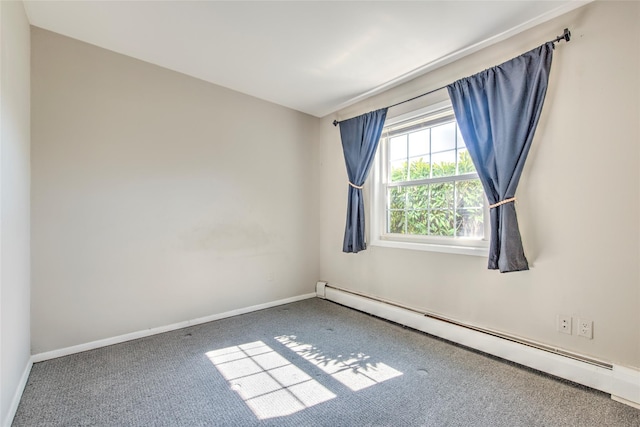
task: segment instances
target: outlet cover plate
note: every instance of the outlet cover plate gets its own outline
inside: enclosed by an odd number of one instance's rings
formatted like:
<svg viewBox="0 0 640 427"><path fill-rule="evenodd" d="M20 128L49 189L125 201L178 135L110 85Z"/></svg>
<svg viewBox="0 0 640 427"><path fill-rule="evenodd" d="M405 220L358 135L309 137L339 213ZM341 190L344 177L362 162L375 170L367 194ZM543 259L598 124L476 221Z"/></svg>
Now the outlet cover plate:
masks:
<svg viewBox="0 0 640 427"><path fill-rule="evenodd" d="M593 321L587 319L579 318L578 321L578 328L577 335L589 339L593 339Z"/></svg>
<svg viewBox="0 0 640 427"><path fill-rule="evenodd" d="M557 317L557 328L558 332L565 333L571 335L572 333L572 320L571 316L567 316L558 314Z"/></svg>

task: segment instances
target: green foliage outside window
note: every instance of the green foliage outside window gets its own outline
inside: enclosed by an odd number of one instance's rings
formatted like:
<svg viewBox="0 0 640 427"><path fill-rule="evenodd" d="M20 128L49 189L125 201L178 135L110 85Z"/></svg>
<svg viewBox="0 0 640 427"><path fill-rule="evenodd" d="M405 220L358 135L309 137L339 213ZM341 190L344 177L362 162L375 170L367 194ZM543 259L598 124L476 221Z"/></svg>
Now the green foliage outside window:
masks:
<svg viewBox="0 0 640 427"><path fill-rule="evenodd" d="M417 235L482 237L484 232L483 215L484 194L480 181L475 179L426 184L389 188L389 220L388 229L390 233L411 234ZM392 169L390 182L407 181L409 176L412 180L424 179L436 176L452 176L476 172L468 152L459 151L457 170L455 162L443 162L431 165L420 158Z"/></svg>

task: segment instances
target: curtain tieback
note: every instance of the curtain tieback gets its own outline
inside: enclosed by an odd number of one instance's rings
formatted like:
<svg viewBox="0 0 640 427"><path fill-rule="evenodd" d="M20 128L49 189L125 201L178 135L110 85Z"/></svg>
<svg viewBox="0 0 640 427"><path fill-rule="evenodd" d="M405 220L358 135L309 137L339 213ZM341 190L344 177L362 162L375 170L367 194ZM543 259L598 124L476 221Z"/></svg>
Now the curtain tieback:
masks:
<svg viewBox="0 0 640 427"><path fill-rule="evenodd" d="M354 184L349 181L349 185L352 187L356 188L357 189L363 189L363 186L358 186Z"/></svg>
<svg viewBox="0 0 640 427"><path fill-rule="evenodd" d="M516 199L516 197L512 197L501 201L494 204L489 205L489 207L490 209L498 207L504 204L514 202Z"/></svg>

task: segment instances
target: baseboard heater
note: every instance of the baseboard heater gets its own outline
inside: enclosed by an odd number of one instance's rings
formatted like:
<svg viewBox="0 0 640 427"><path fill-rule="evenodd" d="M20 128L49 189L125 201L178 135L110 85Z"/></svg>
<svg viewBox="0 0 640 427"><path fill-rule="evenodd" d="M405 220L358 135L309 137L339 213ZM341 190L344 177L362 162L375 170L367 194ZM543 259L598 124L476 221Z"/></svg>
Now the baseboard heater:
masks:
<svg viewBox="0 0 640 427"><path fill-rule="evenodd" d="M500 332L471 325L436 314L427 312L380 298L331 285L326 282L318 282L316 288L317 296L340 304L471 348L562 378L611 394L613 398L636 406L640 401L640 396L635 396L640 392L636 386L638 372L632 369L615 366L606 362L568 351Z"/></svg>

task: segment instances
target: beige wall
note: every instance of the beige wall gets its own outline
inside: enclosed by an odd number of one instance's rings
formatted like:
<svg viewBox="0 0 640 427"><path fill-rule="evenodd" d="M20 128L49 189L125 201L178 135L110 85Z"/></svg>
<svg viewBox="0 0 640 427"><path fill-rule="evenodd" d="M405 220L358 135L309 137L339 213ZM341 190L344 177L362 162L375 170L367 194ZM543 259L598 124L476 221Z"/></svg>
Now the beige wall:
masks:
<svg viewBox="0 0 640 427"><path fill-rule="evenodd" d="M318 275L317 182L314 151L319 119L77 41L44 30L32 28L33 236L32 351L38 353L313 292Z"/></svg>
<svg viewBox="0 0 640 427"><path fill-rule="evenodd" d="M4 425L9 419L12 402L18 390L20 381L28 365L30 354L30 316L29 312L30 284L30 131L30 83L29 79L30 55L30 32L22 2L10 2L0 1L0 8L0 177L0 425Z"/></svg>
<svg viewBox="0 0 640 427"><path fill-rule="evenodd" d="M640 117L640 4L636 2L595 2L333 115L323 119L321 145L320 277L333 284L430 311L483 327L490 328L627 366L640 367L640 290L639 263ZM505 274L486 270L486 258L375 247L356 255L341 252L347 189L347 180L338 131L329 123L335 118L347 118L409 98L496 65L559 35L568 26L574 35L570 43L557 45L544 110L517 194L517 209L526 252L531 264L531 271ZM594 340L557 333L555 324L558 313L594 320ZM427 99L389 111L389 116L423 105ZM446 97L446 91L431 98Z"/></svg>

